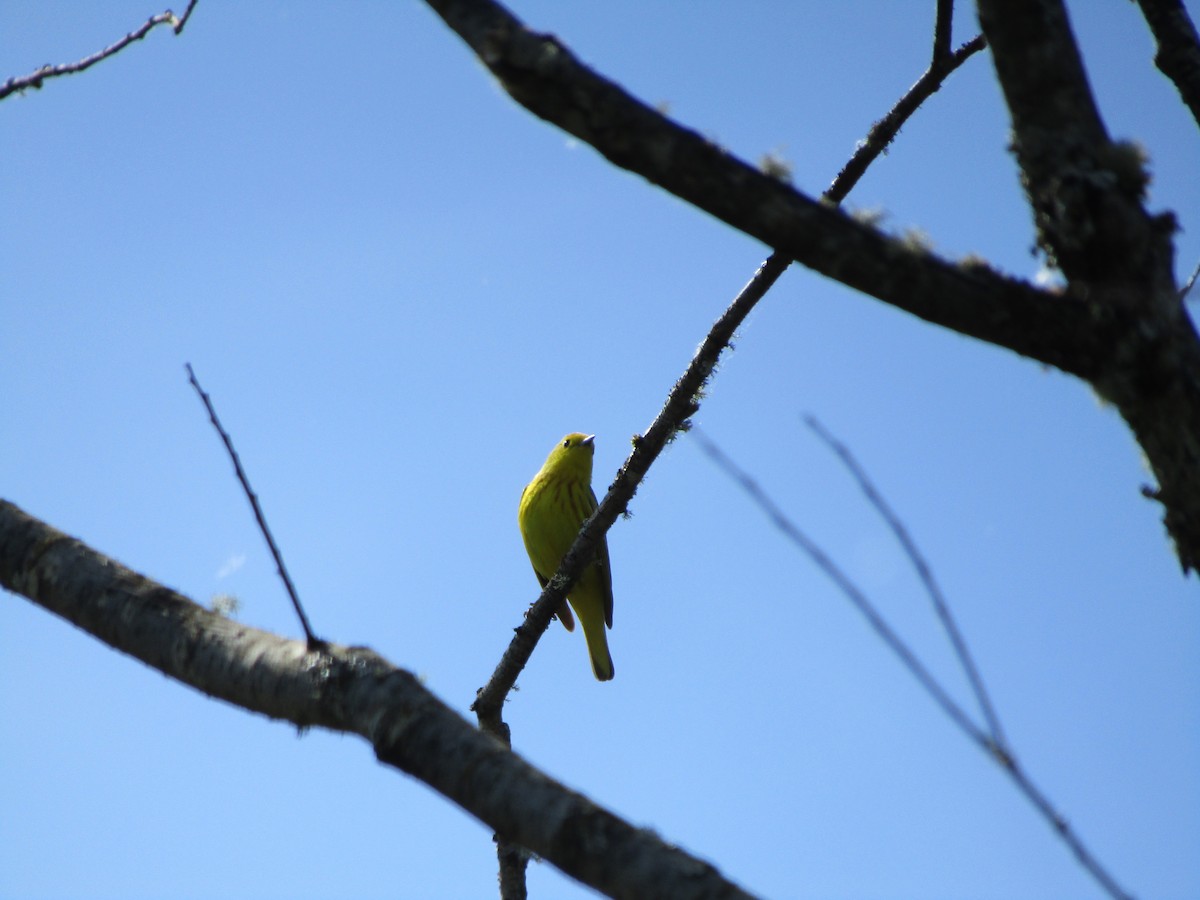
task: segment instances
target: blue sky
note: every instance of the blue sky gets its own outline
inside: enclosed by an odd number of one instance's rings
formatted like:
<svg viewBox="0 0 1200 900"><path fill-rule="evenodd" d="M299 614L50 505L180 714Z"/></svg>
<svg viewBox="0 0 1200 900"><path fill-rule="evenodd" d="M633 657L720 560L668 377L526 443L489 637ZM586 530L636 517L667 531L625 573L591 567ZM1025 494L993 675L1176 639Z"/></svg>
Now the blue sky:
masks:
<svg viewBox="0 0 1200 900"><path fill-rule="evenodd" d="M235 594L241 621L289 635L299 633L245 501L182 368L190 360L233 435L318 633L379 650L464 714L537 590L515 526L517 496L559 436L575 429L597 433L596 483L601 492L718 314L767 254L765 248L630 175L515 106L454 36L421 3L202 3L181 38L164 30L91 70L2 103L0 394L6 421L0 456L3 497L200 602ZM1138 493L1149 477L1125 425L1079 381L924 323L795 267L743 326L696 421L859 581L958 699L969 701L961 676L903 555L837 463L800 422L811 412L854 449L929 557L971 644L1019 759L1123 886L1147 898L1200 896L1200 597L1180 575L1154 506ZM747 889L772 897L1096 897L1097 888L1003 775L944 719L845 601L686 437L666 451L609 539L614 568L613 683L593 681L580 634L548 631L505 711L518 753L625 817L710 860ZM0 598L0 895L7 897L487 897L496 877L490 831L423 786L379 765L361 740L288 728L199 696L10 594ZM773 150L791 160L798 188L817 194L927 62L933 4L866 2L570 4L538 1L512 7L638 95L752 161ZM882 211L890 229L920 228L946 257L975 253L1024 278L1039 271L989 58L979 54L922 109L850 197L849 207ZM1200 139L1172 89L1151 65L1153 47L1132 3L1073 3L1076 31L1111 133L1143 142L1152 160L1151 208L1177 211L1180 276L1200 260ZM0 77L84 57L158 10L118 0L107 4L21 3L0 7ZM591 896L545 864L531 866L531 897ZM960 11L955 44L975 34L971 11Z"/></svg>

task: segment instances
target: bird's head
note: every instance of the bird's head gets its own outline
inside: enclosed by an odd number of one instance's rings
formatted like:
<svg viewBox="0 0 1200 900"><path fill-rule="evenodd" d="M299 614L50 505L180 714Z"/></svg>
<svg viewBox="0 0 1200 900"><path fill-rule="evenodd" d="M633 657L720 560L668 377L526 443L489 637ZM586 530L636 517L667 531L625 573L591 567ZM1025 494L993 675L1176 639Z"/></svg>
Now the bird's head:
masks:
<svg viewBox="0 0 1200 900"><path fill-rule="evenodd" d="M578 477L590 483L594 451L594 435L579 433L570 433L563 437L556 445L549 455L543 468L547 472L552 471L560 475Z"/></svg>

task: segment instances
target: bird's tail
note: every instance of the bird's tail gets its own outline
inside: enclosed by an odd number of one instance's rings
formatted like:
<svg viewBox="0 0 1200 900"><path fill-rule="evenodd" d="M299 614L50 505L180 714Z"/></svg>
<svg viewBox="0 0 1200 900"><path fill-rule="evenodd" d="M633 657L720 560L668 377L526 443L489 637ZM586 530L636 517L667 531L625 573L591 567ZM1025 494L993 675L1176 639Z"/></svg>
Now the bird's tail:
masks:
<svg viewBox="0 0 1200 900"><path fill-rule="evenodd" d="M613 678L615 672L607 641L606 632L602 621L597 627L584 627L583 629L593 672L596 679L600 681L607 681Z"/></svg>

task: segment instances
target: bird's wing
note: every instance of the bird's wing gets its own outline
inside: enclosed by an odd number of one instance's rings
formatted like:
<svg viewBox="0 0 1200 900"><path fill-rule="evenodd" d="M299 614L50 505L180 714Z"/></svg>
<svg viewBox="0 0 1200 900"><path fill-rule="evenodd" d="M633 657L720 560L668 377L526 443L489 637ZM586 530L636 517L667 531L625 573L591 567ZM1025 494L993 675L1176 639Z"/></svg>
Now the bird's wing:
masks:
<svg viewBox="0 0 1200 900"><path fill-rule="evenodd" d="M604 593L604 607L605 621L608 628L612 629L613 615L613 598L610 561L606 535L601 540L596 553L595 562L600 571L601 581ZM591 514L598 506L594 492L589 488L591 494L592 506Z"/></svg>

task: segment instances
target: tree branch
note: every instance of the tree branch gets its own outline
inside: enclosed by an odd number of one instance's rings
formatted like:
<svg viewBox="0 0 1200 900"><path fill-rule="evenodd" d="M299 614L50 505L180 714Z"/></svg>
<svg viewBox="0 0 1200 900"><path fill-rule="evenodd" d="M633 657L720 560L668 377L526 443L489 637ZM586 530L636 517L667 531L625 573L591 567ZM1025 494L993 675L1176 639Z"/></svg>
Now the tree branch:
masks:
<svg viewBox="0 0 1200 900"><path fill-rule="evenodd" d="M804 422L830 450L836 455L852 476L868 501L882 517L916 572L930 600L971 687L987 727L987 736L993 747L1007 755L1009 750L998 716L974 659L950 610L949 605L933 574L932 568L909 533L907 528L848 448L825 428L815 416L805 415Z"/></svg>
<svg viewBox="0 0 1200 900"><path fill-rule="evenodd" d="M568 875L610 896L667 896L683 898L749 898L709 864L663 842L649 831L637 828L552 779L468 723L421 685L419 679L365 648L330 645L322 651L229 620L152 581L24 513L13 504L0 499L0 585L26 597L123 652L208 695L271 718L358 735L370 742L379 760L422 781L501 834L538 854Z"/></svg>
<svg viewBox="0 0 1200 900"><path fill-rule="evenodd" d="M488 683L478 693L473 707L482 729L511 747L511 734L502 717L503 704L563 598L567 595L597 543L626 508L646 472L666 444L698 409L698 399L725 347L746 315L783 274L791 261L777 251L767 260L709 332L645 436L636 437L634 449L591 520L585 523L557 573L526 616ZM839 205L912 114L968 58L986 45L980 36L946 58L936 61L869 134L823 195L825 200ZM524 898L524 853L519 846L499 839L498 852L502 898ZM592 521L606 522L593 530Z"/></svg>
<svg viewBox="0 0 1200 900"><path fill-rule="evenodd" d="M1091 312L1085 325L1097 367L1086 376L1101 395L1114 404L1133 431L1160 486L1146 493L1164 504L1164 521L1184 573L1200 567L1200 342L1174 283L1171 235L1176 225L1171 214L1150 217L1141 205L1147 178L1139 150L1131 144L1112 144L1097 111L1061 0L979 0L979 13L1012 118L1015 150L1035 218L1040 243L1069 279L1069 294L1083 300Z"/></svg>
<svg viewBox="0 0 1200 900"><path fill-rule="evenodd" d="M229 435L220 422L210 397L201 387L190 363L186 363L185 368L188 374L189 382L197 393L209 416L210 421L222 441L234 467L235 474L251 506L258 526L276 565L276 570L297 615L305 635L308 649L317 650L323 642L315 636L285 564L280 550L270 530L256 494L253 490Z"/></svg>
<svg viewBox="0 0 1200 900"><path fill-rule="evenodd" d="M1183 101L1191 111L1194 119L1200 126L1200 38L1186 8L1180 0L1137 0L1146 21L1158 45L1155 61L1157 66L1175 85Z"/></svg>
<svg viewBox="0 0 1200 900"><path fill-rule="evenodd" d="M1095 104L1062 0L979 0L980 21L989 42L998 78L1012 117L1015 152L1035 218L1039 243L1073 285L1127 284L1152 293L1169 285L1169 295L1174 297L1170 236L1174 222L1155 222L1141 206L1148 177L1136 146L1112 143Z"/></svg>
<svg viewBox="0 0 1200 900"><path fill-rule="evenodd" d="M701 448L750 498L782 534L812 560L864 617L874 632L957 727L1008 774L1021 793L1028 799L1051 826L1081 864L1114 900L1131 900L1131 895L1124 891L1109 872L1090 851L1065 818L1029 777L999 733L999 728L989 713L994 729L990 735L974 723L887 622L867 596L815 542L797 526L754 480L697 428L693 433ZM856 477L860 477L856 464L851 464ZM908 551L910 543L905 536L902 541Z"/></svg>
<svg viewBox="0 0 1200 900"><path fill-rule="evenodd" d="M758 170L689 129L683 128L581 64L560 41L531 31L493 0L427 0L430 6L461 36L516 100L532 112L593 146L614 164L634 172L807 267L922 318L1079 375L1091 364L1086 346L1079 345L1089 319L1085 306L1072 298L1052 297L1027 283L1002 276L983 265L955 265L886 235Z"/></svg>
<svg viewBox="0 0 1200 900"><path fill-rule="evenodd" d="M198 0L190 0L182 17L178 17L170 10L151 17L141 26L109 46L77 62L55 66L47 65L26 76L8 78L0 87L0 101L16 92L31 88L40 89L46 79L82 72L97 63L114 55L129 45L144 38L150 31L161 25L171 25L176 35L180 34L189 19Z"/></svg>
<svg viewBox="0 0 1200 900"><path fill-rule="evenodd" d="M901 127L923 102L940 88L946 77L965 62L968 58L986 47L985 40L981 34L946 56L938 56L935 48L935 60L912 87L883 118L874 124L865 139L825 194L825 198L840 203L870 164L893 140Z"/></svg>
<svg viewBox="0 0 1200 900"><path fill-rule="evenodd" d="M980 0L980 15L1013 116L1018 155L1034 210L1040 243L1071 280L1066 292L1043 291L972 262L955 265L885 235L755 169L690 130L677 125L583 65L554 37L533 33L494 0L426 0L429 5L462 37L514 98L532 112L596 147L605 157L818 272L933 323L1006 348L1084 379L1120 410L1146 454L1160 487L1150 494L1165 505L1164 521L1185 573L1200 565L1200 341L1180 302L1172 272L1172 215L1147 216L1140 203L1146 176L1135 146L1110 143L1093 102L1061 4L1050 0Z"/></svg>
<svg viewBox="0 0 1200 900"><path fill-rule="evenodd" d="M788 266L788 259L774 254L760 268L710 330L684 373L672 388L663 407L645 433L634 438L634 449L621 467L596 511L582 526L570 550L563 558L558 571L530 609L488 682L479 692L472 706L485 730L507 742L507 730L500 718L504 701L550 622L552 616L592 555L599 540L625 510L649 468L667 444L699 407L697 398L737 328L755 305Z"/></svg>
<svg viewBox="0 0 1200 900"><path fill-rule="evenodd" d="M952 42L953 0L936 0L935 19L931 68L935 67L950 55L950 47Z"/></svg>

